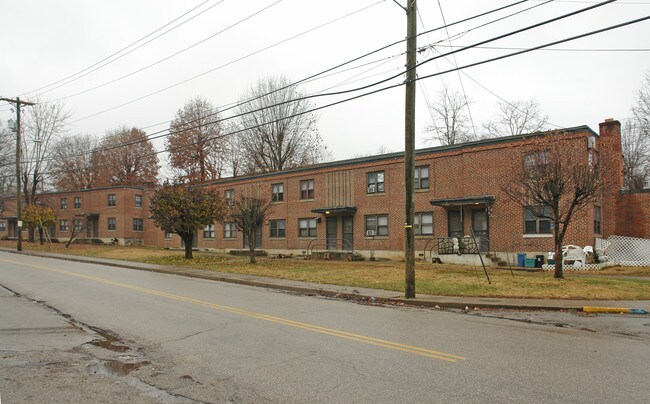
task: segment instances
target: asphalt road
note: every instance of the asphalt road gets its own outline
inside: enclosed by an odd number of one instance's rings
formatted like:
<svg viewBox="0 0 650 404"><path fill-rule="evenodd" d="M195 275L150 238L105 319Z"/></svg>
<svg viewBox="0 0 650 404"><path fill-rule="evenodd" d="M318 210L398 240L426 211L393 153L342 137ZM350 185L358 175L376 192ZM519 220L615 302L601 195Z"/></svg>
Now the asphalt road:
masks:
<svg viewBox="0 0 650 404"><path fill-rule="evenodd" d="M290 294L250 287L111 267L0 253L0 285L57 310L79 328L115 339L130 351L103 358L85 343L64 352L88 354L86 369L136 389L126 401L271 402L580 402L647 402L650 392L647 375L650 346L647 339L632 335L596 332L586 327L556 327L553 323L514 321L498 318L432 310L361 305L343 301ZM125 372L110 365L120 360L127 364L137 363L139 367ZM102 396L101 389L93 401L113 402L124 401L112 395ZM0 380L0 396L9 402L7 393L9 377ZM0 318L8 317L14 305L0 305ZM0 351L6 358L10 356L4 337L0 339ZM51 335L52 340L69 338L60 333ZM83 385L84 390L93 387L91 378ZM635 323L650 321L646 316ZM70 384L69 389L83 388Z"/></svg>

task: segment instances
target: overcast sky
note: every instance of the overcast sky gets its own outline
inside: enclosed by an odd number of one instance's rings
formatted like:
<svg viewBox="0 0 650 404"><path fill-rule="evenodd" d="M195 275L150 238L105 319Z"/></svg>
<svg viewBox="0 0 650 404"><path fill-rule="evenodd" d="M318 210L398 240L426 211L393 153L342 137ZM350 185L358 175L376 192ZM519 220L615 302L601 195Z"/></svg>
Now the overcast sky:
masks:
<svg viewBox="0 0 650 404"><path fill-rule="evenodd" d="M124 125L144 128L148 134L167 129L177 110L192 97L201 96L222 109L239 99L260 77L282 74L294 82L405 38L406 14L393 0L247 0L172 1L168 0L57 1L45 0L16 1L0 0L3 42L0 58L0 97L17 97L33 100L62 102L73 113L69 132L102 135L108 130ZM421 80L417 87L416 147L427 147L425 128L432 122L426 100L433 102L443 85L463 91L471 101L471 115L479 134L481 123L493 117L498 100L537 99L553 125L564 127L587 125L597 131L598 123L607 118L625 119L644 73L650 70L650 25L647 21L530 53ZM320 110L318 130L336 160L376 152L381 148L390 151L403 151L403 86ZM502 48L528 48L650 15L650 0L620 1L566 19L474 49L428 63L418 68L419 77L516 51ZM418 37L418 46L434 44L434 48L424 49L418 56L418 62L451 50L448 35L455 50L596 3L592 1L530 1L496 13ZM350 89L399 75L374 89L403 82L404 42L299 86L306 94ZM419 0L418 33L443 26L443 19L449 24L517 1L455 0ZM147 43L110 63L71 82L69 77L92 66L196 7L193 11L130 48ZM342 96L315 98L310 101L318 107L359 94L355 92ZM477 26L533 6L539 6L481 28ZM5 121L13 116L7 104L1 103L0 118Z"/></svg>

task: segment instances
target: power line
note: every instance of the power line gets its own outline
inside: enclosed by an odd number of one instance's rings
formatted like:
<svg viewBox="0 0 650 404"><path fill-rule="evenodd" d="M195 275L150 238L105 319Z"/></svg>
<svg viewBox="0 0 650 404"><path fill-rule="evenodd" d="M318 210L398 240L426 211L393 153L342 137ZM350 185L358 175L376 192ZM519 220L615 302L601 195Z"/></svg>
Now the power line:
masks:
<svg viewBox="0 0 650 404"><path fill-rule="evenodd" d="M562 39L529 48L519 51L469 64L416 78L416 81L422 80L468 68L477 66L516 56L541 49L546 47L568 42L638 23L644 21L649 20L650 16L646 16L585 33ZM173 148L166 148L155 152L154 154L159 154L194 145L207 141L217 139L250 130L261 126L275 123L298 116L313 112L371 95L403 86L404 82L377 89L317 107L308 110L251 127L247 128L239 129L235 131L207 138L199 142L193 142ZM214 121L207 123L215 123L231 119L232 117L227 118ZM290 102L295 102L296 99L276 104L267 108ZM69 170L60 172L68 172Z"/></svg>
<svg viewBox="0 0 650 404"><path fill-rule="evenodd" d="M206 0L174 19L155 30L97 62L71 75L59 80L26 93L25 94L34 93L51 86L55 85L72 78L82 73L86 72L86 73L69 81L42 93L40 95L44 94L62 86L77 80L117 60L155 40L181 26L225 1L226 0L222 0L197 14L146 42L111 60L110 59L168 26L182 18L212 0Z"/></svg>
<svg viewBox="0 0 650 404"><path fill-rule="evenodd" d="M584 12L597 8L615 1L616 0L608 0L601 3L565 14L504 34L458 49L453 50L445 54L441 54L416 64L416 67L449 55L467 50L477 46L492 42L501 39L535 28ZM400 73L370 84L352 89L334 92L315 94L287 101L253 111L251 113L260 111L275 106L307 99L336 95L341 95L363 90L379 85L396 78L404 73ZM161 137L167 136L172 133L171 130L169 134L158 136L149 136L148 139L155 139ZM225 119L233 119L244 114L240 114ZM156 133L161 133L166 132L163 130ZM218 120L212 123L223 121ZM498 58L490 60L500 60ZM435 75L429 75L428 77L432 77ZM519 54L518 51L513 54ZM448 70L448 72L457 70ZM290 87L286 85L284 88ZM263 97L261 96L252 99ZM240 106L243 102L238 104ZM554 45L554 43L548 46Z"/></svg>
<svg viewBox="0 0 650 404"><path fill-rule="evenodd" d="M93 91L119 81L148 69L183 53L217 36L229 30L246 21L280 3L283 0L276 0L276 1L247 16L242 19L195 43L157 61L129 73L103 83L94 87L66 96L50 101L51 102L57 102Z"/></svg>
<svg viewBox="0 0 650 404"><path fill-rule="evenodd" d="M272 48L280 45L294 39L347 17L365 10L378 4L385 0L379 0L379 1L347 14L297 34L270 45L228 62L204 72L166 87L156 91L140 97L121 104L87 116L83 117L71 122L73 123L108 112L163 92L180 85L218 70Z"/></svg>
<svg viewBox="0 0 650 404"><path fill-rule="evenodd" d="M379 52L406 41L407 38L394 42L354 58L297 81L279 89L273 90L276 92L308 81L318 76L322 75ZM149 94L108 109L79 119L72 122L72 123L116 109L167 90L184 83L243 59L261 51L270 48L268 47L251 54L200 74L183 81ZM447 26L453 26L519 5L529 0L519 0L513 3L486 11L451 23ZM217 107L217 110L221 112L231 109L243 104L273 93L273 92L261 95L256 98L232 103ZM323 25L328 24L364 10L380 3L378 2L343 16L329 22ZM418 34L418 36L434 32L443 29L444 25L423 32ZM171 120L147 126L145 128L171 122ZM319 28L321 26L311 29L312 30ZM225 110L221 109L228 106Z"/></svg>
<svg viewBox="0 0 650 404"><path fill-rule="evenodd" d="M540 49L540 51L546 51L569 52L646 52L650 51L650 48L547 48L543 49ZM474 49L499 50L521 50L526 49L521 47L508 47L486 46L478 46ZM448 45L440 44L436 44L435 47L451 47Z"/></svg>
<svg viewBox="0 0 650 404"><path fill-rule="evenodd" d="M457 71L460 83L468 113L474 134L475 139L477 137L476 130L473 119L469 102L460 73L460 71ZM444 26L446 26L446 21L440 0L437 0ZM444 28L447 36L447 39L453 51L453 48L449 34L448 28ZM454 61L454 65L457 65L456 56L457 55L453 54L452 55Z"/></svg>

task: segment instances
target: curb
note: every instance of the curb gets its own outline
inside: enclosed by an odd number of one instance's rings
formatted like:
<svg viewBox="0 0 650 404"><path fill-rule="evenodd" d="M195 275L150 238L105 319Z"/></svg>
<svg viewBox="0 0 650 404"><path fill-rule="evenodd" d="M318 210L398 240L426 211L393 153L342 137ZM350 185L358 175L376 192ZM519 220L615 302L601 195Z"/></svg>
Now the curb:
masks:
<svg viewBox="0 0 650 404"><path fill-rule="evenodd" d="M193 270L181 267L162 266L154 267L145 267L127 262L97 259L86 257L29 251L19 251L1 248L0 251L31 256L56 259L73 262L94 264L187 277L255 287L259 287L308 295L367 302L367 303L382 303L401 306L434 308L439 309L445 308L465 310L478 309L492 309L542 311L573 311L593 313L616 313L647 314L646 310L640 309L609 307L596 307L565 304L548 305L502 302L479 301L471 298L464 301L450 301L445 297L418 298L408 299L400 297L376 297L371 295L354 292L331 290L306 286L298 286L252 279L246 279L235 276L224 276L199 270Z"/></svg>
<svg viewBox="0 0 650 404"><path fill-rule="evenodd" d="M647 314L649 313L645 310L637 308L628 308L606 307L600 307L584 306L582 309L583 312L592 313L606 313L629 314Z"/></svg>

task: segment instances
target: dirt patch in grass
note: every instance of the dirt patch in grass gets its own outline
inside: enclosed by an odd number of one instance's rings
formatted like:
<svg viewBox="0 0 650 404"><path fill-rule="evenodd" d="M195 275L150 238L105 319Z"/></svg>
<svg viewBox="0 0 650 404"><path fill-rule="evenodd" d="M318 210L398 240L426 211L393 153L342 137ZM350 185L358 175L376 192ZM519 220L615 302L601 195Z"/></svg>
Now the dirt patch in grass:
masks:
<svg viewBox="0 0 650 404"><path fill-rule="evenodd" d="M635 277L650 277L650 267L615 267L600 271L582 272L565 271L566 280L555 280L551 272L528 272L514 271L514 278L508 270L488 268L492 284L488 284L482 268L469 266L442 264L433 264L418 262L416 266L416 293L421 294L452 296L530 298L555 299L634 300L650 300L650 281ZM84 256L142 262L164 265L183 266L199 269L230 273L246 274L319 283L390 290L404 292L404 263L393 261L372 262L368 261L334 261L259 258L256 265L248 264L248 258L217 253L195 252L193 260L185 260L181 251L146 247L95 245L73 245L66 250L62 244L42 245L24 242L24 249ZM1 241L0 246L15 248L15 242Z"/></svg>

